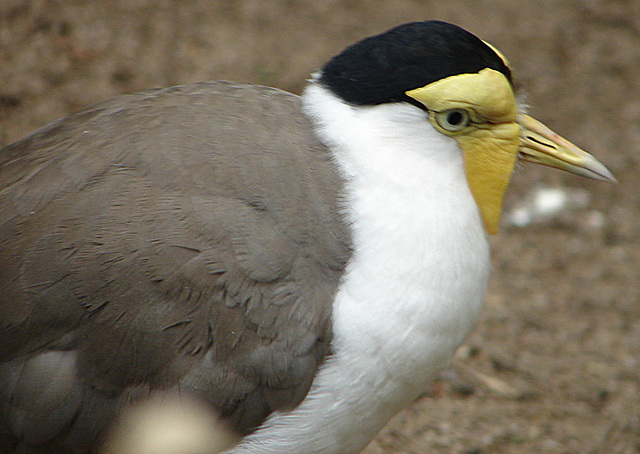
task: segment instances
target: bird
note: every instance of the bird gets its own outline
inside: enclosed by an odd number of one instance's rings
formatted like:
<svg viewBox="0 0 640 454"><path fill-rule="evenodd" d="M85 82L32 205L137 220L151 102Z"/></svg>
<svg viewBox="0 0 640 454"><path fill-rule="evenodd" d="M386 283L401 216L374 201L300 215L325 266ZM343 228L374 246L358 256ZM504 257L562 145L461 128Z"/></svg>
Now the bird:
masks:
<svg viewBox="0 0 640 454"><path fill-rule="evenodd" d="M0 151L0 452L99 452L111 428L128 406L162 393L177 394L206 405L237 438L227 453L360 453L393 415L411 403L443 368L478 320L490 270L489 236L497 233L504 194L518 161L549 166L597 180L616 181L605 165L528 115L515 85L511 64L495 47L456 25L439 21L406 23L348 46L312 75L300 96L264 86L215 81L151 90L116 97L52 123Z"/></svg>

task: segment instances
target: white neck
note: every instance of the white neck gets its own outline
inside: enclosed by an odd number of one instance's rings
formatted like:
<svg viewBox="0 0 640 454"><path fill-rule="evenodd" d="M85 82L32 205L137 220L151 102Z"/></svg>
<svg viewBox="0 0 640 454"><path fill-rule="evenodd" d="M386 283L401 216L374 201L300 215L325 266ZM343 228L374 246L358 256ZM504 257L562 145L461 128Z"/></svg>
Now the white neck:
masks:
<svg viewBox="0 0 640 454"><path fill-rule="evenodd" d="M305 111L315 123L319 137L333 150L336 162L346 178L346 214L352 226L354 252L334 302L332 355L317 375L310 393L300 406L290 412L273 415L262 429L246 439L234 452L268 452L349 453L361 450L392 415L416 398L438 371L446 366L451 356L477 321L489 273L488 245L479 213L466 182L461 152L455 141L435 131L421 110L404 103L388 104L371 107L355 107L347 105L318 84L311 84L303 95Z"/></svg>

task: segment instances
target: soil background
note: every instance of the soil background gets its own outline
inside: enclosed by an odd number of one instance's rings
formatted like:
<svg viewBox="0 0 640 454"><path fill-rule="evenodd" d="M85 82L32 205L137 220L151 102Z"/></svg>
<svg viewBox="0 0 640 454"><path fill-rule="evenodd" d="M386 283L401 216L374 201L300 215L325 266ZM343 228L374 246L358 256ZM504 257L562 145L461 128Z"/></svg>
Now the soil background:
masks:
<svg viewBox="0 0 640 454"><path fill-rule="evenodd" d="M543 217L523 228L504 220L500 233L491 239L494 269L482 319L459 353L450 369L412 407L397 415L365 451L369 453L640 453L640 153L640 0L537 1L489 0L412 1L258 0L219 1L169 0L59 1L0 0L0 145L7 144L60 117L117 94L198 81L222 79L271 85L299 94L308 75L345 46L361 38L412 20L441 19L459 24L498 47L511 61L519 84L527 91L532 115L603 160L620 181L617 185L586 180L551 169L522 164L514 177L505 207L508 214L543 187L581 196L556 215Z"/></svg>

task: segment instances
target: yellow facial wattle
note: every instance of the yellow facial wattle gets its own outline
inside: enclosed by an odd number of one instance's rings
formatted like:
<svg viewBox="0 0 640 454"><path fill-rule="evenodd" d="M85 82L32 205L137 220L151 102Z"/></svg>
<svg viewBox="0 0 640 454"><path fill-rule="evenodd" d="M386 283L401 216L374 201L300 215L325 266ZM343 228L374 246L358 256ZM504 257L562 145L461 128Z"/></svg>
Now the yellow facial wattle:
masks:
<svg viewBox="0 0 640 454"><path fill-rule="evenodd" d="M476 201L488 234L496 234L501 212L504 193L508 185L520 147L520 128L517 122L518 114L514 93L507 78L498 71L486 68L477 73L452 76L405 93L426 106L430 113L430 120L434 127L444 134L451 136L459 143L464 155L465 169L469 187ZM461 109L469 114L470 121L466 127L455 131L445 129L437 119L438 113L446 112L454 109Z"/></svg>
<svg viewBox="0 0 640 454"><path fill-rule="evenodd" d="M616 181L610 171L598 160L555 133L538 121L518 111L517 105L512 87L505 75L498 71L487 68L475 73L454 75L413 90L407 91L407 95L423 104L429 112L429 121L438 131L455 139L463 152L465 171L469 187L481 214L486 231L491 235L497 232L505 192L510 180L515 163L519 157L526 161L549 166L590 178L609 181ZM441 120L449 112L464 113L465 122L458 125L452 125ZM459 115L451 118L459 119Z"/></svg>

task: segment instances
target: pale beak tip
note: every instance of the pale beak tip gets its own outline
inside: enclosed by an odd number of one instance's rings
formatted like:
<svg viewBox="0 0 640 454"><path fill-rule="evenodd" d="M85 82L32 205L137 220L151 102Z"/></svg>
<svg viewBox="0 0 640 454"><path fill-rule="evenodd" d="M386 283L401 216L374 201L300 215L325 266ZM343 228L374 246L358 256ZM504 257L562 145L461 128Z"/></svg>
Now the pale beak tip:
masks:
<svg viewBox="0 0 640 454"><path fill-rule="evenodd" d="M607 172L603 177L602 181L605 181L617 184L618 182L618 181L612 173L607 169L606 168Z"/></svg>
<svg viewBox="0 0 640 454"><path fill-rule="evenodd" d="M593 179L614 183L619 183L615 177L607 167L599 161L594 159L594 160L588 168L590 175L587 175Z"/></svg>

